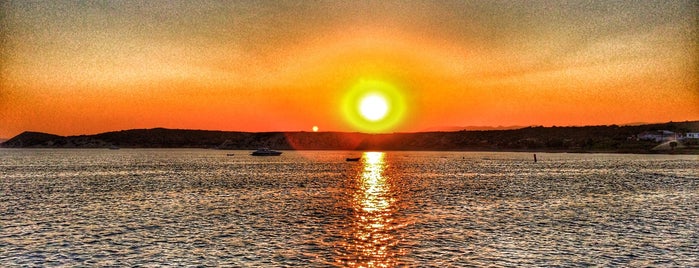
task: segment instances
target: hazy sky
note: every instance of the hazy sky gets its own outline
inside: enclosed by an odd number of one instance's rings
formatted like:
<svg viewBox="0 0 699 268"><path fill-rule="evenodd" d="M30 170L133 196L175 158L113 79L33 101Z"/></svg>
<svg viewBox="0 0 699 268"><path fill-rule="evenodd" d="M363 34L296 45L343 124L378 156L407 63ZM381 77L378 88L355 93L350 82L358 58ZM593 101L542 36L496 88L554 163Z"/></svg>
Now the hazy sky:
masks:
<svg viewBox="0 0 699 268"><path fill-rule="evenodd" d="M3 1L1 5L0 96L0 137L8 138L27 129L65 135L86 134L122 129L155 127L254 131L295 130L310 131L315 124L322 131L357 131L341 112L341 99L353 85L365 79L390 83L401 91L406 103L405 116L391 131L415 131L444 126L582 125L699 120L699 1L257 1Z"/></svg>

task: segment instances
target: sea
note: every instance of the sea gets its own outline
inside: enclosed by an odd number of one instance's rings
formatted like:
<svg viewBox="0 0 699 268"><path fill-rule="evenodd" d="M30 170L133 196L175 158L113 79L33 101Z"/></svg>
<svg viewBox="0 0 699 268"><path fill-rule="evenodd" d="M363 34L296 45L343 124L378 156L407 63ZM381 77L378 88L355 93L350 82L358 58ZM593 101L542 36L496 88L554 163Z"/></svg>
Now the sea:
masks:
<svg viewBox="0 0 699 268"><path fill-rule="evenodd" d="M615 267L699 267L699 160L696 155L660 155L536 153L536 163L533 153L484 152L338 151L284 151L281 156L253 157L250 152L197 149L0 149L0 266L5 267L355 267ZM358 162L345 161L350 157L362 157Z"/></svg>

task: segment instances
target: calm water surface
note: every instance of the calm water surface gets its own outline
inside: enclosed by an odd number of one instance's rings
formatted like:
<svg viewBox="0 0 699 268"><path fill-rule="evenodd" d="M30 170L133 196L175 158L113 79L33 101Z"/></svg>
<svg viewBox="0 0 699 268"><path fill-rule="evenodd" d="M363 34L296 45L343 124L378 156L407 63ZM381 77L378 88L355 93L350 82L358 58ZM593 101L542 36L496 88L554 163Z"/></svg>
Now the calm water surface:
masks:
<svg viewBox="0 0 699 268"><path fill-rule="evenodd" d="M183 150L4 150L0 150L0 265L5 266L255 266L272 267L287 266L346 267L443 266L452 267L475 266L699 266L699 161L696 156L577 154L537 154L539 161L535 164L531 153L411 152L285 152L281 157L251 157L248 151ZM361 156L360 162L346 162L344 158Z"/></svg>

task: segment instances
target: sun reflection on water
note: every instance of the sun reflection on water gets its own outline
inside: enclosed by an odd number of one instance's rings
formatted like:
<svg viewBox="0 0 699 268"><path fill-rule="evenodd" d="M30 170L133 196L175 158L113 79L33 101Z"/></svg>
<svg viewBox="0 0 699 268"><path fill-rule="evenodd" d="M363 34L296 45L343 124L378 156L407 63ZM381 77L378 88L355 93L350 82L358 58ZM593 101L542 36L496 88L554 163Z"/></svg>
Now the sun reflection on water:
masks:
<svg viewBox="0 0 699 268"><path fill-rule="evenodd" d="M346 246L349 254L348 258L341 262L345 265L353 267L392 267L396 265L396 247L398 240L395 235L394 212L392 205L396 200L392 195L391 187L384 173L387 165L385 161L385 152L365 152L362 157L363 169L357 181L357 189L353 197L352 204L354 212L350 241Z"/></svg>

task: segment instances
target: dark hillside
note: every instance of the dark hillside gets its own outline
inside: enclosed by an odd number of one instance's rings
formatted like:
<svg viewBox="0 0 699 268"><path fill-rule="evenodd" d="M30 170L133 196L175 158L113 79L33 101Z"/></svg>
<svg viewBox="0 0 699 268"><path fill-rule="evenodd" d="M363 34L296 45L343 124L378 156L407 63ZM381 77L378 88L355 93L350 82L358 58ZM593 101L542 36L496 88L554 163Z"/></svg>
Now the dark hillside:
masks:
<svg viewBox="0 0 699 268"><path fill-rule="evenodd" d="M54 145L53 140L60 140L66 137L56 135L38 132L26 131L2 143L2 147L18 148L27 147L53 147Z"/></svg>
<svg viewBox="0 0 699 268"><path fill-rule="evenodd" d="M529 127L511 130L400 133L376 134L333 132L263 132L259 133L195 130L167 129L162 128L125 130L91 135L70 136L66 137L36 132L25 132L1 144L2 147L19 148L103 148L114 146L125 148L190 148L251 149L263 147L285 150L465 150L492 151L550 151L585 152L658 153L650 149L657 146L660 142L639 139L639 134L648 131L666 130L681 134L689 132L699 132L699 121L690 121L630 126L539 127ZM672 153L699 153L699 142L695 139L684 139L679 141L682 145L672 149Z"/></svg>

